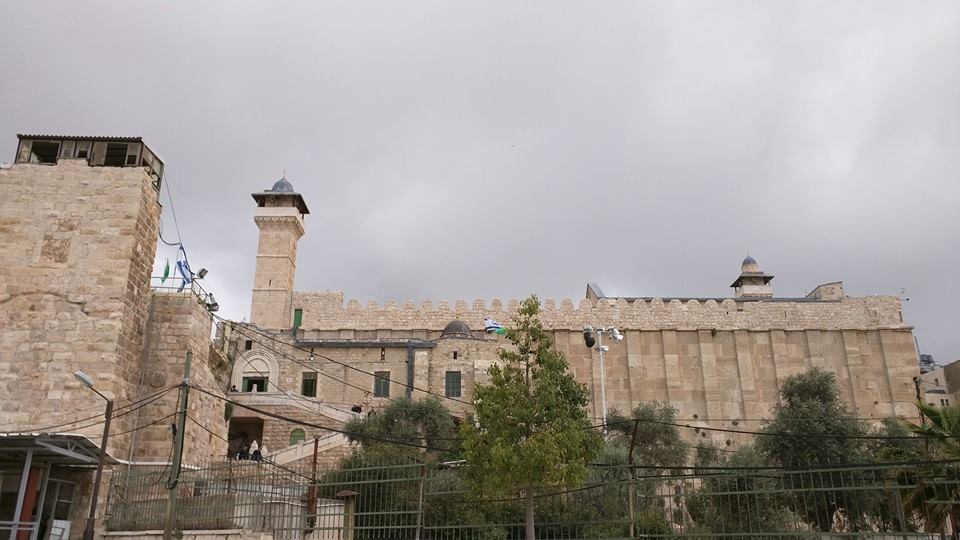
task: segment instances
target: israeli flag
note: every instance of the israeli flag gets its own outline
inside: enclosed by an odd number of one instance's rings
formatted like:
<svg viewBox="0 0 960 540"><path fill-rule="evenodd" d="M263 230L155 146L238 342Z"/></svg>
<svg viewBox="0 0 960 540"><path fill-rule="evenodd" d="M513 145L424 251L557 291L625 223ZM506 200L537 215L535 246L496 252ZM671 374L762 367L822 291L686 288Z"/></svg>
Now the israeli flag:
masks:
<svg viewBox="0 0 960 540"><path fill-rule="evenodd" d="M193 275L190 269L184 253L183 259L178 257L176 264L176 269L183 279L177 292L182 292L186 286L190 284L193 279Z"/></svg>
<svg viewBox="0 0 960 540"><path fill-rule="evenodd" d="M499 323L489 318L485 318L484 321L485 331L488 333L493 333L498 330L502 329L502 324Z"/></svg>

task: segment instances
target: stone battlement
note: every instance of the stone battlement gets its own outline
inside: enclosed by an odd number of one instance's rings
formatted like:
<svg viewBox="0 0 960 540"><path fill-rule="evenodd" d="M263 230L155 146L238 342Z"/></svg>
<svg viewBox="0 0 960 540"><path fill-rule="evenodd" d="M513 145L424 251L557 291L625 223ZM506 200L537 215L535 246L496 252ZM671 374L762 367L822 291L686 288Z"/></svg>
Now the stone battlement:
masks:
<svg viewBox="0 0 960 540"><path fill-rule="evenodd" d="M869 296L830 301L820 301L808 299L778 299L771 301L745 301L729 298L718 301L714 299L602 299L595 301L583 299L576 303L570 299L542 301L541 319L549 329L581 330L586 325L616 325L626 329L736 329L759 330L845 329L912 328L902 322L900 299L892 296ZM520 304L520 300L462 301L434 303L428 300L419 303L390 301L381 306L375 301L368 301L365 306L355 299L344 304L343 293L336 291L294 292L292 308L302 310L302 328L309 330L361 329L439 330L452 320L459 318L478 331L485 316L507 324Z"/></svg>

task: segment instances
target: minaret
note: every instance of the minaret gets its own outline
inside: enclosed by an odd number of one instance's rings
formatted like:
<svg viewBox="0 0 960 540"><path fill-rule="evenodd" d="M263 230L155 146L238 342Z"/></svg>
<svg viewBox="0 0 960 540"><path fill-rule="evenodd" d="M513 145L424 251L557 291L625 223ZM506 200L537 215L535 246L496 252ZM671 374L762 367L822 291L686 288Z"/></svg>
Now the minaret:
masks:
<svg viewBox="0 0 960 540"><path fill-rule="evenodd" d="M267 191L251 194L258 206L253 217L260 231L250 318L251 323L266 329L289 329L292 325L292 300L296 263L297 242L304 233L303 218L309 211L302 197L284 176Z"/></svg>
<svg viewBox="0 0 960 540"><path fill-rule="evenodd" d="M735 298L756 299L773 298L773 290L770 282L774 276L765 274L761 269L755 259L749 255L743 261L741 267L741 274L731 286L735 289Z"/></svg>

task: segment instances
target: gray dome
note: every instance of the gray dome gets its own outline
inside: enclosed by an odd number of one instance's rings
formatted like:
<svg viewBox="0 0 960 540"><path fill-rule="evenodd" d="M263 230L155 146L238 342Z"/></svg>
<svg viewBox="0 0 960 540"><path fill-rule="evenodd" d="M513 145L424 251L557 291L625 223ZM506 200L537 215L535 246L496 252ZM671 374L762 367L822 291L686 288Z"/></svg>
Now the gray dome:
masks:
<svg viewBox="0 0 960 540"><path fill-rule="evenodd" d="M461 320L453 320L444 328L441 334L441 337L473 337L469 326Z"/></svg>
<svg viewBox="0 0 960 540"><path fill-rule="evenodd" d="M741 267L742 272L748 272L757 273L761 272L759 265L755 259L751 256L747 255L743 261Z"/></svg>
<svg viewBox="0 0 960 540"><path fill-rule="evenodd" d="M272 187L269 191L274 192L294 193L294 189L291 183L284 177L274 183Z"/></svg>

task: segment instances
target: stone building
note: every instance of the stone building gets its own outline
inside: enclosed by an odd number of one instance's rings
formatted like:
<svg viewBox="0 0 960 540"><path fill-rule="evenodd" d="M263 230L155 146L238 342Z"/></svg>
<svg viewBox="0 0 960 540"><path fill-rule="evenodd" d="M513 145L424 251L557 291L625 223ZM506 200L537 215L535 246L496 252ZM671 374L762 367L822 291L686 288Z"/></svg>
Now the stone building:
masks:
<svg viewBox="0 0 960 540"><path fill-rule="evenodd" d="M0 538L37 538L56 529L78 539L84 527L104 423L104 400L73 376L79 370L91 376L96 390L116 403L105 457L109 465L101 485L98 518L102 517L112 470L169 461L173 444L170 428L187 351L193 352L192 382L222 391L231 371L225 357L210 347L211 318L196 282L187 287L152 287L150 273L156 253L161 208L158 195L163 179L163 163L140 138L20 135L14 164L0 167L0 406L3 420L0 436ZM227 430L223 402L196 392L190 399L188 414L197 423L186 426L184 449L185 463L198 462L223 454L223 444L214 435L225 437Z"/></svg>
<svg viewBox="0 0 960 540"><path fill-rule="evenodd" d="M888 296L847 297L840 281L819 285L803 297L777 297L771 280L752 256L745 259L728 298L642 297L607 297L596 284L589 284L580 302L543 300L542 320L569 361L574 375L591 390L591 414L599 420L603 415L600 394L605 394L608 407L627 412L641 402L662 401L675 406L686 425L741 430L756 429L778 400L778 383L813 366L834 372L843 396L857 416L876 419L915 415L913 377L919 374L911 326L904 322L899 298ZM265 192L255 193L254 219L260 231L250 323L233 323L224 328L226 348L233 361L232 398L258 410L236 410L230 425L232 451L245 441L258 439L287 459L305 457L313 438L320 438L330 457L347 450L342 437L317 428L304 428L256 411L277 413L323 426L340 426L356 414L364 414L399 396L437 396L458 416L467 414L474 384L483 379L503 340L482 331L486 317L508 325L519 301L393 303L345 301L342 291L298 291L293 288L298 241L304 233L309 212L304 199L284 177ZM606 343L604 378L600 373L600 350L584 346L584 327L617 327L625 339ZM688 439L705 438L731 447L747 439L735 433L683 430Z"/></svg>

